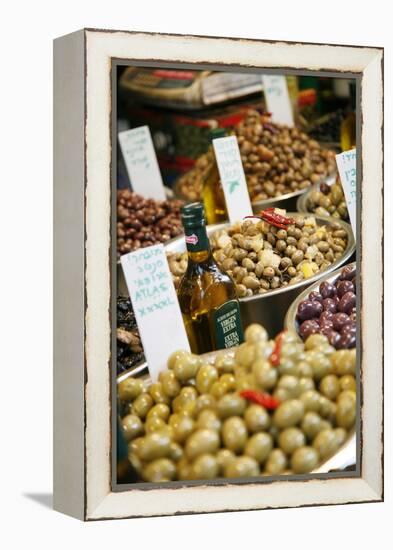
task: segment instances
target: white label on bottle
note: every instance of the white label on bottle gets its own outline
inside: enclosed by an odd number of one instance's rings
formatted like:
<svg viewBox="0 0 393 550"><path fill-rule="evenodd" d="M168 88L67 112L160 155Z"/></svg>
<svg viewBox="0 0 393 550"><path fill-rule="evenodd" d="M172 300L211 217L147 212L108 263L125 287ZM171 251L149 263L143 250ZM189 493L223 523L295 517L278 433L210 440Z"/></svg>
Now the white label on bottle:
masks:
<svg viewBox="0 0 393 550"><path fill-rule="evenodd" d="M159 200L165 200L165 191L154 147L148 125L139 127L124 131L118 133L119 142L128 174L133 190L144 197Z"/></svg>
<svg viewBox="0 0 393 550"><path fill-rule="evenodd" d="M143 346L151 378L156 382L159 372L165 369L168 357L174 351L182 349L189 350L189 344L179 304L166 257L165 249L162 243L131 252L121 257L121 263Z"/></svg>
<svg viewBox="0 0 393 550"><path fill-rule="evenodd" d="M294 126L293 110L288 91L287 82L285 76L275 75L262 75L263 88L267 109L272 115L272 121L278 124L282 124L290 127Z"/></svg>
<svg viewBox="0 0 393 550"><path fill-rule="evenodd" d="M341 182L343 188L352 229L355 237L356 237L356 199L357 195L356 190L356 148L336 155L336 160Z"/></svg>
<svg viewBox="0 0 393 550"><path fill-rule="evenodd" d="M232 223L240 221L246 216L252 215L252 209L246 180L236 136L225 137L213 139L213 144L222 186L224 193L229 220Z"/></svg>

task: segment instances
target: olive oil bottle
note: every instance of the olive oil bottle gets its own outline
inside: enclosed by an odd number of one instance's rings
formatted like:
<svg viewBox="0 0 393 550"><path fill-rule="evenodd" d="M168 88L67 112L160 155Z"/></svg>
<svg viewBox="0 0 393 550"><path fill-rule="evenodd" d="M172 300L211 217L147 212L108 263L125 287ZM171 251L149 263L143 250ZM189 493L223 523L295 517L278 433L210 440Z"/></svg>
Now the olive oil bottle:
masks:
<svg viewBox="0 0 393 550"><path fill-rule="evenodd" d="M341 143L340 143L342 151L350 150L356 147L356 84L351 81L350 85L350 108L348 114L342 122L341 127Z"/></svg>
<svg viewBox="0 0 393 550"><path fill-rule="evenodd" d="M213 257L206 230L203 206L199 203L194 203L184 206L181 213L188 253L188 264L187 269L178 289L178 298L192 352L200 354L219 349L228 348L238 345L243 341L243 331L241 323L239 302L236 295L235 284L230 276L220 270Z"/></svg>
<svg viewBox="0 0 393 550"><path fill-rule="evenodd" d="M210 162L202 177L202 197L206 215L207 224L216 224L227 220L228 218L224 193L220 181L220 177L214 151L213 145L211 145L208 151L208 157L210 158ZM225 136L225 130L218 128L211 131L211 139L213 139Z"/></svg>

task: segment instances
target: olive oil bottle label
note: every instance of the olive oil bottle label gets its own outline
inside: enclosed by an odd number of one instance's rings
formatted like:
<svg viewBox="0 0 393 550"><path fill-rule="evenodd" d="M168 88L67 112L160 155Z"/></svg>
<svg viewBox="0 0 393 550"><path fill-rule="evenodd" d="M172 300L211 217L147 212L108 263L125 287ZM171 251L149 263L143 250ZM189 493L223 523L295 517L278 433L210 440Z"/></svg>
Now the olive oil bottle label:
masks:
<svg viewBox="0 0 393 550"><path fill-rule="evenodd" d="M205 225L185 228L185 239L188 252L199 252L209 250L210 246L207 234Z"/></svg>
<svg viewBox="0 0 393 550"><path fill-rule="evenodd" d="M230 348L238 345L242 343L244 339L240 315L240 309L239 304L236 300L232 300L217 308L213 313L213 328L215 337L216 349Z"/></svg>

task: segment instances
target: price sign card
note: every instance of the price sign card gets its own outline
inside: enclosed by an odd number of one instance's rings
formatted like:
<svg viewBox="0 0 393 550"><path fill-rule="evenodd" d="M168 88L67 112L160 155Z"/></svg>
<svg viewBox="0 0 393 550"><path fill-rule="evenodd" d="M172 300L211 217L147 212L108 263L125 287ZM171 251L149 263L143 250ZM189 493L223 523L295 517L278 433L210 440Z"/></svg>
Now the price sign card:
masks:
<svg viewBox="0 0 393 550"><path fill-rule="evenodd" d="M152 140L148 125L135 128L118 133L118 137L120 146L132 186L133 190L137 193L147 198L152 198L158 200L165 200L165 191Z"/></svg>
<svg viewBox="0 0 393 550"><path fill-rule="evenodd" d="M121 263L143 346L151 378L156 381L159 373L166 368L166 362L170 354L174 351L182 349L189 350L189 344L172 278L166 257L164 246L160 244L135 251L121 256Z"/></svg>
<svg viewBox="0 0 393 550"><path fill-rule="evenodd" d="M336 162L345 196L348 212L354 235L356 236L356 199L357 195L356 190L356 149L351 149L353 150L346 151L336 155Z"/></svg>
<svg viewBox="0 0 393 550"><path fill-rule="evenodd" d="M229 136L220 138L213 139L213 144L222 186L224 193L227 209L230 222L233 223L241 220L246 216L252 215L252 209L248 189L236 136Z"/></svg>
<svg viewBox="0 0 393 550"><path fill-rule="evenodd" d="M285 76L273 75L263 75L262 77L263 87L267 109L272 115L273 122L291 127L294 127L293 110L288 91L287 82Z"/></svg>

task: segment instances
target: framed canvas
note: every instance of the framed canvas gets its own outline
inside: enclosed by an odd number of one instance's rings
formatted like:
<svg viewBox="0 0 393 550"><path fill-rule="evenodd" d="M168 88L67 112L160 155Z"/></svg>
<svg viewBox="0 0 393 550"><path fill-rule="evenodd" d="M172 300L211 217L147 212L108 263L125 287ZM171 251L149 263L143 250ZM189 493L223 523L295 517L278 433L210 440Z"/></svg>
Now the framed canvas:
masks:
<svg viewBox="0 0 393 550"><path fill-rule="evenodd" d="M85 29L54 40L54 325L54 509L83 520L91 520L382 501L383 493L383 48L159 34L91 29ZM285 458L285 446L279 432L268 436L288 464L277 470L267 467L263 459L242 478L240 461L233 474L221 475L215 461L217 448L206 447L216 469L214 476L180 475L166 454L156 455L171 463L175 471L156 477L155 469L144 461L140 480L119 479L119 416L119 384L129 376L118 372L118 291L122 284L134 305L129 274L120 281L124 259L144 237L146 248L176 236L174 218L147 237L123 232L121 209L127 207L132 191L119 189L119 181L130 176L134 190L150 185L146 172L141 180L128 164L129 158L120 134L150 124L148 116L157 117L161 88L150 94L154 98L152 111L129 128L120 127L120 112L129 112L119 92L130 66L134 72L129 79L135 91L168 78L194 81L195 75L220 74L236 75L250 86L247 93L258 93L261 79L267 98L268 77L301 77L313 79L336 79L336 84L352 82L355 91L356 135L356 160L351 166L356 192L352 201L357 223L333 226L338 238L346 238L345 249L338 244L337 254L345 253L339 266L356 260L356 273L350 283L356 291L357 316L351 318L356 336L356 369L332 371L331 386L321 389L321 376L309 382L308 390L317 386L325 399L342 391L358 396L351 423L353 462L350 468L330 464L324 468L302 469L288 450ZM252 310L252 280L249 287L240 284L245 293L240 307L248 345L253 340L248 326L260 321L258 307L268 311L262 324L271 322L284 291L272 285L271 306L267 296ZM142 332L142 341L152 366L162 347L168 348L168 334L149 325ZM157 167L154 152L167 139L160 128L161 138L147 139L147 147L153 146L153 187L163 172L166 187L170 178L159 156ZM339 421L338 400L324 417L326 431L349 426L348 417ZM332 283L329 270L322 279L313 274L309 287L303 280L293 285L305 301L313 283ZM253 163L245 158L244 140L251 139L246 129L241 139L235 128L248 186ZM310 455L328 456L319 445L302 440ZM241 112L243 105L232 89L225 102L230 112L231 101ZM286 313L286 328L299 321L299 309ZM167 113L171 117L179 96L176 84ZM300 416L296 424L281 424L297 431L305 439ZM217 94L217 82L209 88L205 81L194 88L208 90ZM287 219L279 204L273 203L273 215ZM141 414L143 426L138 434L148 433L146 413ZM226 186L224 165L219 163L221 183ZM274 328L273 338L284 326L284 318ZM242 393L242 399L257 399L261 392L252 395ZM190 382L192 391L202 393L197 382ZM187 98L189 104L196 100L195 89ZM305 89L302 96L307 104L311 93ZM138 227L149 223L144 212ZM184 449L191 463L191 443ZM181 454L184 438L175 440ZM275 126L266 121L266 128L274 134ZM126 403L133 417L137 407ZM128 453L134 453L128 432ZM174 252L184 251L170 240ZM333 341L329 340L329 353L335 353ZM250 117L261 117L257 106ZM188 125L183 114L179 126ZM264 221L269 220L269 211L264 210ZM152 342L152 335L158 341L156 350ZM208 109L209 120L217 115ZM275 393L278 405L283 394ZM300 401L300 389L293 400ZM302 191L294 184L292 191ZM230 199L224 195L229 210Z"/></svg>

